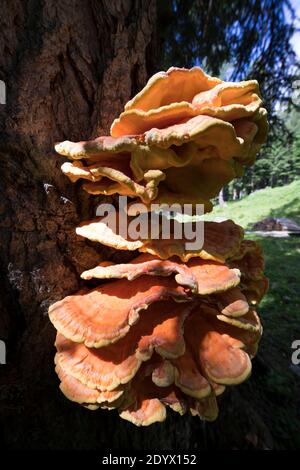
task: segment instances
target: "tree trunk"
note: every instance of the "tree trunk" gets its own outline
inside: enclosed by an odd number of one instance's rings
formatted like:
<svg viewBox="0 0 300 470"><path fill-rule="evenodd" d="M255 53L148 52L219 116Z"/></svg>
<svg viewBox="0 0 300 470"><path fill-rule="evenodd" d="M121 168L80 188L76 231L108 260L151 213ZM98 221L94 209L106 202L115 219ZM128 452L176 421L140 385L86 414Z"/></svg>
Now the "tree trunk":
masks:
<svg viewBox="0 0 300 470"><path fill-rule="evenodd" d="M166 422L143 430L121 420L115 412L91 412L67 401L59 390L53 364L55 331L47 316L48 305L77 290L80 284L79 273L95 265L98 260L121 256L109 249L83 241L76 236L74 229L77 223L92 215L94 202L60 173L61 158L54 153L53 146L56 141L86 139L108 132L111 121L121 110L125 102L144 85L148 77L155 69L155 38L156 11L155 0L3 0L1 4L0 53L0 79L6 83L7 103L0 105L1 139L0 155L1 173L0 227L1 245L0 340L5 341L7 356L5 365L0 365L0 442L10 449L37 448L57 449L158 448L189 449L215 447L243 447L253 419L235 405L236 391L228 397L225 410L216 424L203 424L197 418L170 416ZM233 415L238 416L245 432L228 430Z"/></svg>

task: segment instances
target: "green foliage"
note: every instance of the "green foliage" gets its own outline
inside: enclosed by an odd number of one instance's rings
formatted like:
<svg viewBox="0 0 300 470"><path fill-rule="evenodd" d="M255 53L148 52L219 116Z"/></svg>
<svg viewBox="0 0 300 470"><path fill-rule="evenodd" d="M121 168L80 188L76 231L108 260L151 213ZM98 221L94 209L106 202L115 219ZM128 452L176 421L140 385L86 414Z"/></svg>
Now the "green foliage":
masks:
<svg viewBox="0 0 300 470"><path fill-rule="evenodd" d="M300 114L295 110L289 113L281 113L281 117L286 123L287 130L294 136L283 139L279 136L274 140L270 146L264 147L260 153L254 166L247 171L240 183L246 194L258 189L268 186L272 187L285 185L295 180L300 178ZM230 199L234 187L228 191L228 198Z"/></svg>
<svg viewBox="0 0 300 470"><path fill-rule="evenodd" d="M203 66L208 72L232 80L254 78L259 81L262 93L270 118L270 135L268 146L263 147L255 165L247 171L244 177L231 183L223 191L224 199L243 198L234 202L227 202L224 207L217 206L211 214L206 215L205 219L212 219L216 216L231 218L248 230L256 222L266 217L285 217L294 219L300 225L300 116L292 102L294 81L299 78L299 64L290 42L295 30L295 16L289 0L166 0L158 2L158 25L160 58L159 69L165 69L172 65L188 67L195 65ZM254 368L252 379L243 385L257 405L257 411L263 418L276 440L275 448L288 449L299 448L300 442L299 425L300 391L299 378L291 368L291 342L300 337L299 314L299 264L300 246L299 237L284 239L260 238L266 257L266 273L270 280L271 288L260 307L264 330L259 357L253 361ZM255 372L260 368L264 369L263 374Z"/></svg>
<svg viewBox="0 0 300 470"><path fill-rule="evenodd" d="M283 140L280 135L272 141L271 145L263 147L253 167L247 169L243 177L230 183L224 191L224 199L228 201L233 199L237 199L253 192L253 191L267 187L273 187L286 185L300 178L300 113L295 110L289 113L285 112L281 113L281 117L286 123L287 131L291 133Z"/></svg>
<svg viewBox="0 0 300 470"><path fill-rule="evenodd" d="M269 186L273 187L285 185L299 178L300 178L300 134L295 137L294 141L285 144L279 141L275 141L271 147L267 148L259 155L255 164L252 168L248 169L240 184L245 193L248 194L255 190ZM228 197L229 199L233 193L234 183L228 192Z"/></svg>
<svg viewBox="0 0 300 470"><path fill-rule="evenodd" d="M284 104L291 103L291 97L293 89L293 81L297 78L299 70L296 56L290 41L295 31L295 20L294 13L289 0L233 0L229 1L217 0L165 0L157 3L158 7L158 22L159 44L161 53L160 64L165 68L171 65L184 66L189 67L196 64L202 65L211 73L217 75L229 65L226 70L227 79L238 80L250 77L258 80L269 112L273 130L273 122L278 129L283 123L274 112L279 103Z"/></svg>
<svg viewBox="0 0 300 470"><path fill-rule="evenodd" d="M299 76L299 63L290 41L296 30L296 20L294 11L289 0L233 0L229 2L221 0L166 0L157 3L158 11L158 23L157 28L159 39L158 49L160 53L159 68L166 68L172 65L188 67L199 64L212 74L221 75L228 80L238 80L254 78L259 82L266 107L269 113L270 129L268 144L262 149L254 168L247 170L246 175L239 181L234 182L223 191L225 200L240 196L261 188L286 184L300 177L300 118L297 125L296 112L290 120L290 110L297 108L292 102L295 81ZM297 135L296 143L292 140Z"/></svg>

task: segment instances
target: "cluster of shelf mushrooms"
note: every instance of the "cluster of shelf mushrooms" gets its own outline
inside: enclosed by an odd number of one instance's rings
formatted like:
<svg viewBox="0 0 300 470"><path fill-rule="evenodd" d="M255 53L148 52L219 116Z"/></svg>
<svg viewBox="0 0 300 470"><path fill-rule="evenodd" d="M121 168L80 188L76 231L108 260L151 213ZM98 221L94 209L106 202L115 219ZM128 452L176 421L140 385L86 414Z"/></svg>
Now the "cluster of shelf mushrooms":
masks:
<svg viewBox="0 0 300 470"><path fill-rule="evenodd" d="M244 240L243 229L230 220L204 223L204 242L201 248L187 250L184 236L179 240L173 234L167 239L146 237L134 240L120 232L118 225L107 225L107 218L99 217L81 224L76 230L78 235L116 249L135 251L136 257L126 265L104 262L80 275L84 280L99 279L98 286L90 290L86 288L55 303L49 309L50 319L57 330L55 363L61 389L67 398L93 410L98 408L117 409L121 417L139 426L145 426L166 419L166 406L181 414L188 412L206 420L215 420L218 413L217 397L229 386L243 382L251 372L251 359L255 353L263 330L255 308L267 290L268 283L263 273L264 264L261 249L255 241ZM226 184L243 174L246 167L253 164L257 153L267 136L267 120L256 81L229 83L207 75L198 67L190 69L173 68L153 76L142 91L126 104L124 112L111 125L111 134L91 141L74 143L67 141L56 145L56 151L70 160L62 165L62 170L72 182L83 180L82 189L93 195L125 195L131 198L126 210L129 220L135 219L135 202L143 203L146 212L151 210L151 204L203 204L206 212L212 209L211 201Z"/></svg>

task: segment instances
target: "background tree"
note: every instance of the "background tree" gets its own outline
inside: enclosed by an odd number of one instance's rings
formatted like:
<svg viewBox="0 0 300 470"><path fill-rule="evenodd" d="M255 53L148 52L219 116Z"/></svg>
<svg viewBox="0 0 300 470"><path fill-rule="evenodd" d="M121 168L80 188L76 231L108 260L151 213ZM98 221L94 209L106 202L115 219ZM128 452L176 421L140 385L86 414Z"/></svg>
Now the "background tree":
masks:
<svg viewBox="0 0 300 470"><path fill-rule="evenodd" d="M291 111L287 110L279 114L280 118L285 124L288 135L286 139L282 139L280 134L272 139L271 144L265 147L260 153L254 166L247 170L244 177L234 181L227 186L224 191L226 200L239 198L250 193L255 190L264 188L268 186L273 187L285 185L290 183L296 179L300 178L300 127L299 112L295 109Z"/></svg>
<svg viewBox="0 0 300 470"><path fill-rule="evenodd" d="M290 148L295 129L285 124L287 115L295 105L292 98L296 81L299 77L299 63L290 40L296 30L296 20L294 11L289 0L235 0L228 2L221 0L174 0L159 3L158 29L161 46L160 62L166 67L175 64L188 67L195 64L203 65L211 74L224 76L230 80L242 80L253 77L259 81L265 105L269 113L270 131L268 145L264 147L254 168L250 169L240 181L232 183L219 197L219 201L236 197L270 185L279 185L291 181L290 170L298 165L293 163L295 155ZM285 109L285 113L278 112ZM300 177L299 170L296 176Z"/></svg>
<svg viewBox="0 0 300 470"><path fill-rule="evenodd" d="M162 45L160 59L161 63L166 67L175 63L179 66L203 65L207 71L215 75L225 72L227 80L244 80L248 78L258 79L270 119L271 131L276 126L285 124L279 118L275 110L283 105L293 104L291 99L294 81L299 77L299 66L296 55L290 41L296 30L294 11L289 0L233 0L229 2L221 0L174 0L158 3L159 11L158 22L159 39Z"/></svg>

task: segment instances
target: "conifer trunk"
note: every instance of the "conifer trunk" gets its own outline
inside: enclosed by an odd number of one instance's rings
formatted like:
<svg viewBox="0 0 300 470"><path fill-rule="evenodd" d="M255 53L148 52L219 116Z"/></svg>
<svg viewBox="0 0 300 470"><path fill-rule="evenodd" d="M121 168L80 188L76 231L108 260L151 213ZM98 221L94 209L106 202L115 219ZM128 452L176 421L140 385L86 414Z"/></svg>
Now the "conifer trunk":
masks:
<svg viewBox="0 0 300 470"><path fill-rule="evenodd" d="M141 429L121 420L115 412L91 412L67 401L59 390L53 364L55 331L47 316L48 305L78 289L80 272L94 266L96 261L111 255L117 260L120 255L108 249L80 240L75 234L75 225L93 213L92 201L60 174L61 158L52 151L55 141L88 139L107 132L114 117L119 114L125 102L144 85L149 76L155 71L156 31L156 6L154 0L26 0L1 0L0 52L0 78L6 85L6 104L0 105L0 128L1 132L0 155L0 240L0 340L5 341L7 356L6 365L0 364L0 443L10 449L105 449L109 448L158 449L190 449L243 447L249 427L248 414L240 415L239 392L235 391L228 397L225 410L216 424L203 424L197 418L172 416L164 423ZM239 427L235 428L234 419L238 419Z"/></svg>

